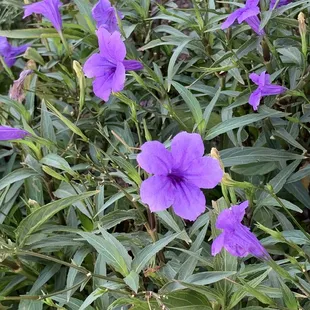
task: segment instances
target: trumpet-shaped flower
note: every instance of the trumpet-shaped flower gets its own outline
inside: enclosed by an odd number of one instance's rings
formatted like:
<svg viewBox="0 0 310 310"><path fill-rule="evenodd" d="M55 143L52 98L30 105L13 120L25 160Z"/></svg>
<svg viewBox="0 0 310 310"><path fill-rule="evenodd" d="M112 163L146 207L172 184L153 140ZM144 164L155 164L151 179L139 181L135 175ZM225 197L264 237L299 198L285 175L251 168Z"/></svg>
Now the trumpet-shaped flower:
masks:
<svg viewBox="0 0 310 310"><path fill-rule="evenodd" d="M4 61L8 67L12 67L16 61L17 56L18 56L24 53L29 46L30 45L25 44L18 47L12 46L8 41L6 37L0 37L0 56L2 56L4 60Z"/></svg>
<svg viewBox="0 0 310 310"><path fill-rule="evenodd" d="M260 21L258 17L257 16L260 12L260 10L258 6L259 0L247 0L245 5L243 8L239 8L229 15L225 22L222 24L221 28L224 29L228 28L237 20L239 24L243 22L243 21L247 22L252 29L259 35L263 35L265 30L261 29L260 31Z"/></svg>
<svg viewBox="0 0 310 310"><path fill-rule="evenodd" d="M255 91L251 93L249 100L250 105L254 108L252 109L257 110L260 103L260 101L263 96L274 95L280 94L286 91L285 87L273 84L271 84L270 79L270 75L268 74L264 71L260 75L253 73L249 75L250 78L258 87Z"/></svg>
<svg viewBox="0 0 310 310"><path fill-rule="evenodd" d="M26 131L21 129L9 127L7 126L0 126L0 141L5 141L10 140L21 139L30 134Z"/></svg>
<svg viewBox="0 0 310 310"><path fill-rule="evenodd" d="M206 200L204 195L200 188L214 188L222 179L223 173L218 160L208 156L203 156L204 152L204 146L200 134L181 132L172 139L171 146L171 151L167 150L163 144L157 141L152 141L144 143L141 147L142 152L137 156L137 160L140 166L147 172L154 175L142 182L140 190L140 194L142 202L148 205L152 212L164 210L172 206L176 214L185 219L194 220L205 211Z"/></svg>
<svg viewBox="0 0 310 310"><path fill-rule="evenodd" d="M107 29L111 33L119 30L117 17L117 15L119 19L123 19L123 15L112 6L109 0L99 0L92 10L92 15L94 19L96 22L98 29L101 25L102 26Z"/></svg>
<svg viewBox="0 0 310 310"><path fill-rule="evenodd" d="M57 31L61 31L62 25L62 21L59 9L62 5L61 1L59 0L45 0L24 6L24 14L23 18L25 18L29 16L34 13L37 14L41 14L51 22Z"/></svg>
<svg viewBox="0 0 310 310"><path fill-rule="evenodd" d="M261 258L268 258L269 254L261 244L255 235L251 232L249 228L240 223L245 215L245 210L248 206L248 200L238 205L235 205L228 209L223 210L219 215L217 219L215 227L218 229L222 230L222 232L213 242L211 250L213 256L217 254L224 248L228 251L231 255L241 257L245 257L250 254L256 257Z"/></svg>
<svg viewBox="0 0 310 310"><path fill-rule="evenodd" d="M86 76L90 78L94 78L93 87L95 95L108 102L111 92L119 92L124 88L125 80L125 73L128 69L134 71L143 69L142 65L139 61L131 60L125 60L126 52L126 48L124 43L121 39L121 34L118 32L109 33L102 25L97 31L100 52L91 55L84 65L83 69Z"/></svg>

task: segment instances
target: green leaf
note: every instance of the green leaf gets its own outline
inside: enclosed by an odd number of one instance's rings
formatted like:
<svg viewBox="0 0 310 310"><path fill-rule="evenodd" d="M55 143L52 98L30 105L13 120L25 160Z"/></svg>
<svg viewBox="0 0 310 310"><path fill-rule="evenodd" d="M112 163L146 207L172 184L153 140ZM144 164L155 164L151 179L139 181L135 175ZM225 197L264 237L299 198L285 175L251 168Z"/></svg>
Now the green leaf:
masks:
<svg viewBox="0 0 310 310"><path fill-rule="evenodd" d="M139 273L141 272L143 268L145 268L150 259L166 246L172 241L177 238L180 237L183 232L179 232L181 233L176 233L163 238L154 243L147 246L138 253L134 259L132 263L132 269Z"/></svg>
<svg viewBox="0 0 310 310"><path fill-rule="evenodd" d="M185 87L182 85L174 81L170 82L175 88L181 96L187 105L190 110L192 114L199 131L202 134L204 130L205 126L205 122L203 118L202 110L200 104L193 94Z"/></svg>
<svg viewBox="0 0 310 310"><path fill-rule="evenodd" d="M170 90L171 85L174 75L177 73L175 68L176 68L175 64L180 54L188 43L194 39L192 38L184 38L184 40L175 50L173 54L170 59L168 66L167 82L168 84L168 93Z"/></svg>
<svg viewBox="0 0 310 310"><path fill-rule="evenodd" d="M139 274L134 271L131 271L128 276L127 275L124 279L124 282L136 293L138 292L139 286Z"/></svg>
<svg viewBox="0 0 310 310"><path fill-rule="evenodd" d="M236 128L240 128L253 123L261 120L267 118L274 116L279 115L279 111L273 110L273 112L269 113L250 114L239 117L235 117L227 120L215 126L208 131L206 136L205 137L206 140L210 140L220 135Z"/></svg>
<svg viewBox="0 0 310 310"><path fill-rule="evenodd" d="M91 245L95 248L98 253L102 255L102 256L105 260L107 264L111 265L116 271L120 273L125 277L129 274L129 271L126 262L117 248L114 244L100 236L98 236L93 233L79 232L80 235Z"/></svg>
<svg viewBox="0 0 310 310"><path fill-rule="evenodd" d="M28 178L34 176L38 176L38 173L32 169L28 168L20 168L22 169L18 169L10 173L4 177L0 180L0 191L9 185L10 185L14 183Z"/></svg>
<svg viewBox="0 0 310 310"><path fill-rule="evenodd" d="M88 139L82 132L79 128L59 112L50 102L46 101L46 104L49 109L67 126L70 130L79 136L85 141L86 141L87 143Z"/></svg>
<svg viewBox="0 0 310 310"><path fill-rule="evenodd" d="M288 152L284 150L278 149L273 149L265 147L233 147L235 148L230 148L220 151L221 158L225 167L230 167L236 165L241 165L260 162L279 162L283 160L287 160L304 159L304 156L293 153Z"/></svg>
<svg viewBox="0 0 310 310"><path fill-rule="evenodd" d="M206 126L208 125L210 117L214 107L218 100L219 96L221 92L221 88L219 88L215 94L211 101L206 108L203 115L204 121L205 119Z"/></svg>
<svg viewBox="0 0 310 310"><path fill-rule="evenodd" d="M99 191L91 191L78 195L58 200L50 203L37 209L21 221L18 227L15 232L16 236L17 243L22 247L30 235L34 232L43 224L60 211L73 204L77 202L85 199L92 196L96 195Z"/></svg>

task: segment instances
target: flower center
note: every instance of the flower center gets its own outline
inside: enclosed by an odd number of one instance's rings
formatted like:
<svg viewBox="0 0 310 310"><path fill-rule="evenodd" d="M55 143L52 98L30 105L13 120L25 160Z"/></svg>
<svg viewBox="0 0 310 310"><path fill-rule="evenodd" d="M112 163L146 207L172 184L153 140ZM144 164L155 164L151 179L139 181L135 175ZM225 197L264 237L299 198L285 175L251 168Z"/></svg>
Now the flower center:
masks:
<svg viewBox="0 0 310 310"><path fill-rule="evenodd" d="M181 183L184 179L183 175L180 172L176 171L170 171L172 172L168 174L168 178L170 179L174 186L175 185Z"/></svg>

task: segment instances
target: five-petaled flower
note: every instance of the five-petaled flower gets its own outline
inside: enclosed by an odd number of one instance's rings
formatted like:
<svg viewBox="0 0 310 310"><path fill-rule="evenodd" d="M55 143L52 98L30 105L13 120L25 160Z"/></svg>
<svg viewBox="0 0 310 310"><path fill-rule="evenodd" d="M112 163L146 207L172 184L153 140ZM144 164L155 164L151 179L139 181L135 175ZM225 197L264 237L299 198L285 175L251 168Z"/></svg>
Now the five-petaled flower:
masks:
<svg viewBox="0 0 310 310"><path fill-rule="evenodd" d="M255 91L251 93L249 100L250 105L254 108L252 109L257 110L261 99L264 96L281 94L286 91L286 88L282 86L278 85L271 84L270 79L270 75L268 74L264 71L260 75L253 73L252 72L249 76L250 78L258 87Z"/></svg>
<svg viewBox="0 0 310 310"><path fill-rule="evenodd" d="M21 139L30 134L26 131L21 129L5 126L0 126L0 141L14 140L19 139Z"/></svg>
<svg viewBox="0 0 310 310"><path fill-rule="evenodd" d="M229 27L237 20L239 24L243 22L244 21L246 21L253 30L259 35L264 35L264 30L260 28L260 21L258 17L257 16L260 12L260 10L258 6L259 0L247 0L245 6L236 10L228 16L228 17L221 27L223 29L225 29Z"/></svg>
<svg viewBox="0 0 310 310"><path fill-rule="evenodd" d="M168 151L163 144L157 141L152 141L144 143L141 147L142 152L137 156L137 160L140 166L147 172L154 175L142 182L140 190L141 201L149 206L150 210L153 212L164 210L172 206L176 214L185 219L194 220L205 211L206 200L204 195L200 188L212 189L222 180L223 173L218 160L208 156L203 156L204 152L204 145L201 136L195 133L191 133L181 132L174 137L171 142L171 151Z"/></svg>
<svg viewBox="0 0 310 310"><path fill-rule="evenodd" d="M92 10L92 15L95 21L96 21L97 27L98 29L101 25L102 26L112 33L113 32L119 30L117 17L117 15L119 19L123 19L124 16L112 6L109 0L99 0Z"/></svg>
<svg viewBox="0 0 310 310"><path fill-rule="evenodd" d="M217 255L224 247L231 255L239 257L245 257L250 254L256 257L264 259L268 259L269 255L268 253L254 234L250 230L248 227L244 226L241 222L245 214L245 210L248 206L248 200L238 205L235 205L228 209L223 210L219 215L217 219L215 227L218 229L222 230L222 232L213 242L211 250L213 256Z"/></svg>
<svg viewBox="0 0 310 310"><path fill-rule="evenodd" d="M93 82L94 94L105 101L108 101L112 91L117 92L123 90L125 82L125 74L126 70L132 70L134 71L143 69L142 65L139 61L131 60L125 60L126 52L126 48L124 43L121 39L120 33L116 31L111 34L102 25L96 32L98 37L100 53L93 54L85 63L83 69L86 76L90 78L95 78Z"/></svg>
<svg viewBox="0 0 310 310"><path fill-rule="evenodd" d="M25 44L18 47L12 46L8 41L6 37L0 37L0 56L2 56L6 65L9 67L12 67L16 61L17 56L18 56L24 53L29 46L30 45Z"/></svg>
<svg viewBox="0 0 310 310"><path fill-rule="evenodd" d="M62 25L62 21L59 9L62 5L61 1L59 0L45 0L24 6L24 14L23 18L25 18L29 16L34 13L37 14L41 14L50 21L58 32L61 31Z"/></svg>

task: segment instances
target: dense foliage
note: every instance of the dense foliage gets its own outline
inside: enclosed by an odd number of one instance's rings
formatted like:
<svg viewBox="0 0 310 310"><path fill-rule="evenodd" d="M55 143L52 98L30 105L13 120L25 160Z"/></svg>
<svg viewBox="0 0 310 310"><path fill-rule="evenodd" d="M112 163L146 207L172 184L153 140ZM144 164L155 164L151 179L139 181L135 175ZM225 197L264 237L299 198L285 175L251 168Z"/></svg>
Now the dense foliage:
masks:
<svg viewBox="0 0 310 310"><path fill-rule="evenodd" d="M106 16L92 11L96 1L82 0L63 1L60 8L57 0L46 0L38 5L37 1L0 0L0 103L0 309L86 309L189 310L278 309L287 310L310 309L310 292L309 175L310 70L308 52L309 29L305 21L309 13L309 1L248 1L244 3L211 0L171 1L133 0L113 1ZM183 178L188 178L194 168L201 173L184 188ZM156 177L160 180L155 192L153 186L147 189L145 183ZM112 73L108 78L102 74L105 69ZM236 22L226 19L232 12ZM56 7L47 7L52 1Z"/></svg>

